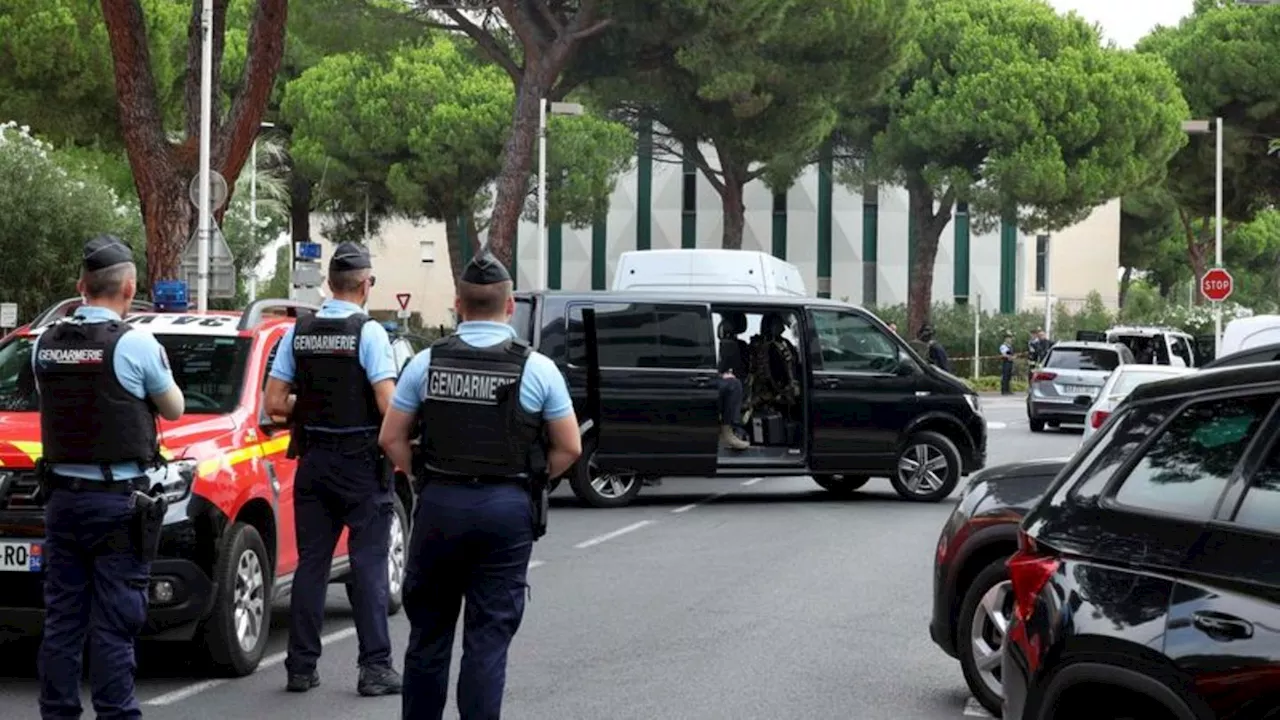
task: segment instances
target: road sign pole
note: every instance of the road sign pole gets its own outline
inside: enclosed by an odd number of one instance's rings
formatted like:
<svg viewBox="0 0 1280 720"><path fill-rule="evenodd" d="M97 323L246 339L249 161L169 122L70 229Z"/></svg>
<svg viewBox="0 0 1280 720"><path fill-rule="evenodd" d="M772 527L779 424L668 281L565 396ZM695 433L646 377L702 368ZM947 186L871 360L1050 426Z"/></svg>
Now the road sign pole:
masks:
<svg viewBox="0 0 1280 720"><path fill-rule="evenodd" d="M1215 266L1222 269L1223 260L1222 256L1223 208L1223 119L1219 116L1216 120L1215 197ZM1220 356L1222 336L1222 322L1223 302L1216 303L1215 316L1215 331L1214 338L1215 358Z"/></svg>
<svg viewBox="0 0 1280 720"><path fill-rule="evenodd" d="M200 130L199 143L199 212L197 241L198 245L198 311L203 312L208 310L209 281L210 225L211 221L210 182L212 67L212 40L213 0L203 0L202 10Z"/></svg>
<svg viewBox="0 0 1280 720"><path fill-rule="evenodd" d="M400 309L397 314L398 318L403 320L407 320L411 317L412 313L407 307L411 298L411 293L398 293L396 296L397 302L399 303Z"/></svg>

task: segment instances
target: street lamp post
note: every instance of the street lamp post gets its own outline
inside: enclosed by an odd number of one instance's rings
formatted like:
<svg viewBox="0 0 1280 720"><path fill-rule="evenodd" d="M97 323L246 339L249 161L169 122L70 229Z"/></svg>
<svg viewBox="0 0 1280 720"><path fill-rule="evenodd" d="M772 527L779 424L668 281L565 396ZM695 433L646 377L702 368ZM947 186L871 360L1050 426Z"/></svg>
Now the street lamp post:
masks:
<svg viewBox="0 0 1280 720"><path fill-rule="evenodd" d="M583 105L575 103L551 102L544 99L540 102L539 123L539 143L537 216L538 228L537 256L535 282L535 289L546 289L548 283L546 205L546 153L547 119L548 113L555 115L581 115L584 111Z"/></svg>
<svg viewBox="0 0 1280 720"><path fill-rule="evenodd" d="M1221 268L1223 264L1222 252L1223 210L1223 160L1224 150L1222 117L1214 119L1212 130L1210 120L1192 120L1183 122L1183 130L1189 134L1207 134L1211 132L1215 135L1216 144L1215 153L1215 267ZM1218 301L1215 305L1215 331L1214 336L1215 358L1220 354L1222 334L1222 303ZM1253 4L1269 4L1271 3L1258 1Z"/></svg>

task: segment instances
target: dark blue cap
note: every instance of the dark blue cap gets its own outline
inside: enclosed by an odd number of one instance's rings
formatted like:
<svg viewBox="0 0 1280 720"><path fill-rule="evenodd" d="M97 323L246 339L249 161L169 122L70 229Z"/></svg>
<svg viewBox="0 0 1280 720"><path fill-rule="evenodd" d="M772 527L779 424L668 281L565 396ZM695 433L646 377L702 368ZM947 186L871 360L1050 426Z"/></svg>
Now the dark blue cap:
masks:
<svg viewBox="0 0 1280 720"><path fill-rule="evenodd" d="M83 267L85 271L91 272L134 261L133 253L130 247L117 237L104 234L95 237L86 242L83 249Z"/></svg>
<svg viewBox="0 0 1280 720"><path fill-rule="evenodd" d="M504 282L510 282L512 279L506 267L490 252L486 249L471 260L464 269L460 278L462 282L479 285L486 285Z"/></svg>
<svg viewBox="0 0 1280 720"><path fill-rule="evenodd" d="M340 272L365 269L370 269L372 265L369 250L362 245L352 242L343 242L337 246L330 261L329 268L330 272Z"/></svg>

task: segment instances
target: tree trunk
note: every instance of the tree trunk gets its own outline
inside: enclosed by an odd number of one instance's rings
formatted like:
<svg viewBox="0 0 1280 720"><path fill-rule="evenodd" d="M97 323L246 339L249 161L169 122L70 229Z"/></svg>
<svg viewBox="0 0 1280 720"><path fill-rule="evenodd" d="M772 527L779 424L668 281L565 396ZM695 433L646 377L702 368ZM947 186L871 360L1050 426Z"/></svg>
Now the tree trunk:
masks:
<svg viewBox="0 0 1280 720"><path fill-rule="evenodd" d="M174 175L161 184L139 188L143 220L145 226L147 243L146 248L148 287L157 281L180 279L180 263L182 253L191 237L195 234L197 213L188 196L186 184L180 176Z"/></svg>
<svg viewBox="0 0 1280 720"><path fill-rule="evenodd" d="M447 250L449 257L452 275L455 281L459 279L465 266L463 260L463 254L462 236L458 214L450 214L445 217L444 223L447 245Z"/></svg>
<svg viewBox="0 0 1280 720"><path fill-rule="evenodd" d="M723 175L723 184L720 190L722 202L723 219L722 248L737 250L742 249L745 224L744 181L739 174L725 171Z"/></svg>
<svg viewBox="0 0 1280 720"><path fill-rule="evenodd" d="M311 241L310 228L310 219L313 189L313 182L295 169L290 174L290 187L289 208L291 223L291 241L295 243Z"/></svg>
<svg viewBox="0 0 1280 720"><path fill-rule="evenodd" d="M952 190L946 191L938 203L938 210L934 210L935 202L934 191L920 176L908 177L909 211L914 218L917 237L914 262L909 269L908 304L908 338L917 338L920 328L930 319L932 306L932 285L935 262L941 234L951 219L955 200Z"/></svg>
<svg viewBox="0 0 1280 720"><path fill-rule="evenodd" d="M1126 266L1123 271L1120 281L1117 303L1119 308L1123 310L1127 298L1127 294L1130 288L1133 270L1132 266Z"/></svg>
<svg viewBox="0 0 1280 720"><path fill-rule="evenodd" d="M1207 263L1206 258L1207 250L1206 243L1201 241L1193 220L1185 211L1179 209L1179 217L1186 237L1188 258L1192 274L1193 289L1192 296L1193 305L1202 305L1205 301L1203 295L1198 291L1200 280L1207 270ZM1202 222L1201 227L1207 227L1207 222Z"/></svg>
<svg viewBox="0 0 1280 720"><path fill-rule="evenodd" d="M509 269L512 265L512 251L527 198L534 152L539 130L539 104L549 89L551 82L543 73L535 72L535 68L529 67L525 71L518 88L512 129L504 147L502 167L496 180L496 194L488 230L488 248Z"/></svg>

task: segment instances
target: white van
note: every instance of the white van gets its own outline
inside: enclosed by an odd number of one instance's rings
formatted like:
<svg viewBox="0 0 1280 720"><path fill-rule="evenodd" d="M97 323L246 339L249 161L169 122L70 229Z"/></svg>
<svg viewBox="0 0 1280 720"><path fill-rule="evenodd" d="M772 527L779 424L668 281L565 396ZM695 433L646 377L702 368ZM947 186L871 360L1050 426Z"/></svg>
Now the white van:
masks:
<svg viewBox="0 0 1280 720"><path fill-rule="evenodd" d="M801 297L808 296L801 273L796 266L763 252L719 249L673 249L669 250L645 250L624 252L619 258L612 287L614 291L628 290L646 292L685 292L692 290L714 293L746 295L781 295Z"/></svg>
<svg viewBox="0 0 1280 720"><path fill-rule="evenodd" d="M1260 346L1280 343L1280 315L1260 315L1234 319L1227 323L1223 332L1219 357Z"/></svg>

